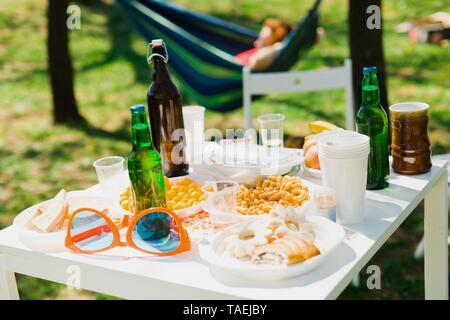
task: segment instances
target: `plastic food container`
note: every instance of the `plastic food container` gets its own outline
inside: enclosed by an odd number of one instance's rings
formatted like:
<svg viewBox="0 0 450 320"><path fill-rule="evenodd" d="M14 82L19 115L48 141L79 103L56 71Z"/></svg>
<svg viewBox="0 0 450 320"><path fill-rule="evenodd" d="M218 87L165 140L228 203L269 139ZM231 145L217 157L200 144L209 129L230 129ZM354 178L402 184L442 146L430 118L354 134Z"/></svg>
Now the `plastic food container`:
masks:
<svg viewBox="0 0 450 320"><path fill-rule="evenodd" d="M336 199L334 190L332 188L323 186L323 187L318 188L314 191L313 200L314 198L314 203L316 207L316 211L319 215L334 221L336 221Z"/></svg>
<svg viewBox="0 0 450 320"><path fill-rule="evenodd" d="M203 186L202 190L206 196L206 206L205 208L209 215L211 223L215 228L222 228L239 222L243 220L243 216L236 212L237 200L237 195L239 191L239 184L233 181L225 180L220 181L208 182Z"/></svg>

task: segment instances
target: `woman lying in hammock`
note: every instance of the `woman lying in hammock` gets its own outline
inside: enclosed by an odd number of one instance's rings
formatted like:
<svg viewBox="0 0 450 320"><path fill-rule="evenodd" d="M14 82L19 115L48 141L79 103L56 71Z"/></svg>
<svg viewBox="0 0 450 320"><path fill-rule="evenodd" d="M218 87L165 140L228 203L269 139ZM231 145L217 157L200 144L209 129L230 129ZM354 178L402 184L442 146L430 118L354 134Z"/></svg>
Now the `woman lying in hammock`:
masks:
<svg viewBox="0 0 450 320"><path fill-rule="evenodd" d="M254 70L263 70L269 67L273 61L277 53L277 51L281 49L283 41L292 29L291 26L278 19L268 18L265 21L257 39L254 43L254 48L240 53L235 57L237 62Z"/></svg>

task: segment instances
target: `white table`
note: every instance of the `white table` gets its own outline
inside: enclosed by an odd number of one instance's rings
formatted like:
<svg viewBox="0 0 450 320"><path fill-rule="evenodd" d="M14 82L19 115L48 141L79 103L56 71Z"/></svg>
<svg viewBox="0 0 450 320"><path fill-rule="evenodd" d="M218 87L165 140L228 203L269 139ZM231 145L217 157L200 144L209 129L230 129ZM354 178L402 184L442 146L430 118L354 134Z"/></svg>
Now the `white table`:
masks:
<svg viewBox="0 0 450 320"><path fill-rule="evenodd" d="M20 273L65 284L73 273L80 271L80 286L85 289L131 299L214 299L237 298L262 299L333 299L337 297L420 202L425 198L425 298L430 299L448 299L448 260L447 237L448 230L447 197L447 174L445 161L435 161L430 172L424 175L406 176L392 174L389 189L373 192L367 192L365 207L366 216L364 222L347 229L347 235L344 241L321 267L303 276L276 282L260 283L242 279L210 269L200 259L195 249L191 253L169 258L159 258L151 256L140 258L109 257L100 255L80 255L69 253L46 254L30 250L19 241L14 227L8 227L0 231L0 299L19 299L14 273ZM120 248L129 254L132 249Z"/></svg>

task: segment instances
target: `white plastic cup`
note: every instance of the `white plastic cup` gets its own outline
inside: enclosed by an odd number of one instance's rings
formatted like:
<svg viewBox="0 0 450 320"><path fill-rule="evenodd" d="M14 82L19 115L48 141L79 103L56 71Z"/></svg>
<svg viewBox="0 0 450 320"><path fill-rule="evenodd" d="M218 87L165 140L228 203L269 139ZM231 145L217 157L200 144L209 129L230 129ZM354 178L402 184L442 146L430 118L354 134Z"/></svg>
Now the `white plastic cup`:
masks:
<svg viewBox="0 0 450 320"><path fill-rule="evenodd" d="M102 190L106 197L114 199L118 198L125 187L127 182L124 178L125 168L125 159L120 156L110 156L98 159L93 162L93 165L96 171L96 174Z"/></svg>
<svg viewBox="0 0 450 320"><path fill-rule="evenodd" d="M184 125L186 141L186 158L189 164L202 164L202 156L204 137L204 118L205 108L201 106L183 106L182 109Z"/></svg>
<svg viewBox="0 0 450 320"><path fill-rule="evenodd" d="M233 181L223 180L222 181L208 182L202 187L202 190L206 196L207 208L212 225L216 228L222 228L241 221L239 214L236 213L237 201L237 195L239 191L239 184Z"/></svg>
<svg viewBox="0 0 450 320"><path fill-rule="evenodd" d="M260 131L261 144L266 147L271 148L282 148L284 144L284 138L283 133L285 116L282 114L267 114L259 116L258 119L260 126Z"/></svg>
<svg viewBox="0 0 450 320"><path fill-rule="evenodd" d="M362 221L364 216L364 202L365 196L367 175L368 155L370 151L368 137L355 133L352 138L342 137L338 135L334 135L324 139L319 142L319 159L321 167L323 185L333 188L336 198L336 217L337 223L344 225L349 225L356 224ZM333 141L336 143L329 143Z"/></svg>
<svg viewBox="0 0 450 320"><path fill-rule="evenodd" d="M361 222L364 216L363 211L366 186L368 157L368 154L364 157L349 159L330 159L319 153L319 158L321 165L322 177L324 185L333 188L335 192L336 198L337 223L345 225L355 224Z"/></svg>

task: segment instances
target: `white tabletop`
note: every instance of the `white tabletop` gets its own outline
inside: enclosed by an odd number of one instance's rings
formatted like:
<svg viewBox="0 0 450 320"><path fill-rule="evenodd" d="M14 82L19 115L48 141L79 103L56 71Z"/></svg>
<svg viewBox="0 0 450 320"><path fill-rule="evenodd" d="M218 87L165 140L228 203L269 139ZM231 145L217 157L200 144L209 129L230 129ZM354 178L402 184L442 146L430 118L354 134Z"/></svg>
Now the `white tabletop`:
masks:
<svg viewBox="0 0 450 320"><path fill-rule="evenodd" d="M114 249L117 256L95 255L81 255L68 252L52 254L47 254L33 251L24 246L18 239L16 230L11 226L0 231L0 251L8 255L15 271L65 283L71 266L75 266L81 270L81 288L100 291L126 298L190 299L205 298L211 299L224 298L277 299L332 299L337 297L345 288L356 274L380 248L388 238L419 203L445 169L445 161L434 161L431 171L423 175L405 176L392 173L389 187L380 191L370 191L366 192L365 211L365 219L361 224L346 228L347 235L343 243L329 256L324 265L307 274L294 278L278 281L257 282L243 279L211 269L201 261L195 248L190 253L168 258L160 258L151 256L137 257L132 255L140 255L132 249L126 248ZM121 252L128 257L120 256Z"/></svg>

